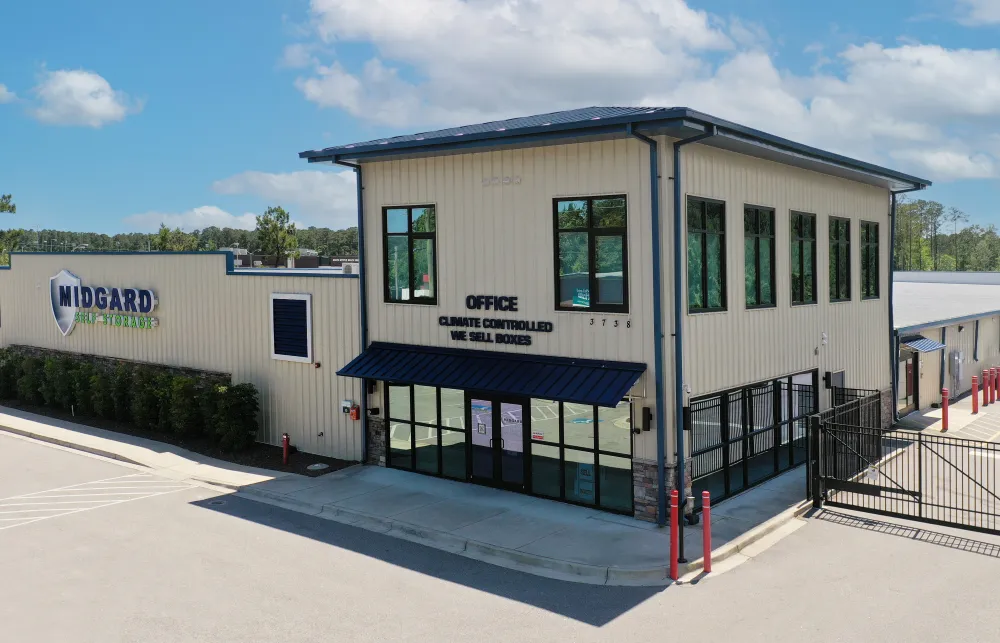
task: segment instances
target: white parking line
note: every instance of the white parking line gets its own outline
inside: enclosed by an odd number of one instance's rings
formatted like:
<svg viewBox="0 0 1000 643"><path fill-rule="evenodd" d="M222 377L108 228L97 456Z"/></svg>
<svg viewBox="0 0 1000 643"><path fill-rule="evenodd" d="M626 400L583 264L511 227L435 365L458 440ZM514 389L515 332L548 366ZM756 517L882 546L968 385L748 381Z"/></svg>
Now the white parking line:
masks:
<svg viewBox="0 0 1000 643"><path fill-rule="evenodd" d="M171 489L173 490L159 492L150 494L142 494L138 497L110 501L106 503L89 507L76 508L68 509L56 514L34 518L18 518L23 522L4 526L0 526L0 531L30 524L52 518L74 514L125 503L146 498L150 498L177 492L183 489Z"/></svg>

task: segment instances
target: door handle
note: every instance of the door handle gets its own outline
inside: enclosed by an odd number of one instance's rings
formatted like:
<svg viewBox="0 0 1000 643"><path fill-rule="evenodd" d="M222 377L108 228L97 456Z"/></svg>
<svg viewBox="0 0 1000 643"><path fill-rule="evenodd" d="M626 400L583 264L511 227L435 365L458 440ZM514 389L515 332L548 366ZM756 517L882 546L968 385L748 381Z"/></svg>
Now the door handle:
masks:
<svg viewBox="0 0 1000 643"><path fill-rule="evenodd" d="M501 437L501 447L502 449L505 448L504 440Z"/></svg>
<svg viewBox="0 0 1000 643"><path fill-rule="evenodd" d="M489 441L489 446L492 447L493 445L493 441L492 437Z"/></svg>

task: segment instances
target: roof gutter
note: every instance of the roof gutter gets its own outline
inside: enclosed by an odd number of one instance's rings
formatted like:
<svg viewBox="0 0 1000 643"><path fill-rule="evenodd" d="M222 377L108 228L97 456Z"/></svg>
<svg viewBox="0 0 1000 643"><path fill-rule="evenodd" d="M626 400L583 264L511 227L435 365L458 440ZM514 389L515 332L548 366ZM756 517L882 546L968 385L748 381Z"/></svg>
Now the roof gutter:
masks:
<svg viewBox="0 0 1000 643"><path fill-rule="evenodd" d="M909 189L891 192L890 223L889 268L888 301L888 322L890 361L890 385L893 397L892 410L894 422L899 420L897 404L898 396L898 387L899 333L894 327L894 286L896 225L898 200L897 195L924 189L922 184Z"/></svg>
<svg viewBox="0 0 1000 643"><path fill-rule="evenodd" d="M366 270L365 251L365 225L363 191L363 176L361 164L354 164L338 160L333 160L336 164L353 169L356 177L358 224L359 289L360 293L359 309L360 313L360 338L361 348L359 354L364 352L368 345L367 308ZM368 421L368 381L363 379L361 383L362 390L360 400L362 427L361 437L362 453L361 464L367 463L368 455L367 425Z"/></svg>

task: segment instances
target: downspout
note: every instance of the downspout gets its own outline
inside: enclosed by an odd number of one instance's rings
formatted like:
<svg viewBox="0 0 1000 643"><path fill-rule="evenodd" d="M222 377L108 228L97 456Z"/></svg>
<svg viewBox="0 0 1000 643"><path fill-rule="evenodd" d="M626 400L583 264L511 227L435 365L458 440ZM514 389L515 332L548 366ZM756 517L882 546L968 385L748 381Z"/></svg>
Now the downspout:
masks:
<svg viewBox="0 0 1000 643"><path fill-rule="evenodd" d="M664 459L665 445L665 425L663 414L665 407L663 380L663 326L662 317L660 223L659 201L658 145L656 141L635 131L632 124L627 124L627 133L649 145L650 157L651 223L652 245L653 294L654 358L655 375L654 394L657 411L655 416L657 451L657 523L661 526L666 525L666 475Z"/></svg>
<svg viewBox="0 0 1000 643"><path fill-rule="evenodd" d="M650 149L652 236L653 298L654 330L655 396L658 411L656 415L657 444L658 498L657 522L662 526L666 524L665 423L664 419L665 397L662 375L663 371L663 326L661 278L662 274L660 241L658 147L656 141L639 133L630 123L627 127L628 134L648 144ZM679 166L679 146L694 142L716 135L714 125L707 133L674 143L674 283L675 417L678 454L678 468L677 489L684 490L684 444L682 315L681 308L681 230ZM681 558L683 558L683 529L681 531ZM682 513L686 495L681 495Z"/></svg>
<svg viewBox="0 0 1000 643"><path fill-rule="evenodd" d="M368 344L366 271L365 252L363 186L363 177L361 165L335 160L334 163L355 170L356 182L358 217L358 248L359 270L359 295L361 353L365 350ZM361 413L362 429L361 439L362 443L362 464L367 463L368 455L367 424L368 420L368 380L362 379L362 389L360 409Z"/></svg>
<svg viewBox="0 0 1000 643"><path fill-rule="evenodd" d="M898 337L894 325L894 297L895 248L897 211L897 195L923 189L922 187L915 187L910 189L895 191L891 191L889 266L888 293L889 334L890 364L892 400L892 415L894 424L899 420L898 409L898 374L899 348Z"/></svg>

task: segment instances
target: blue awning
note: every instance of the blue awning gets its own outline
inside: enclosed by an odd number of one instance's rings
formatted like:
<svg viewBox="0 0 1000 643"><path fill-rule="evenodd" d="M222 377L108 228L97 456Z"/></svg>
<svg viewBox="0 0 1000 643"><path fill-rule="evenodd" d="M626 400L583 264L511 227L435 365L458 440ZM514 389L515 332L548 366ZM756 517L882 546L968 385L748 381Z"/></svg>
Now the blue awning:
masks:
<svg viewBox="0 0 1000 643"><path fill-rule="evenodd" d="M921 335L911 335L900 338L900 345L917 352L932 352L946 348L946 345L927 338Z"/></svg>
<svg viewBox="0 0 1000 643"><path fill-rule="evenodd" d="M621 401L646 369L645 364L432 347L376 342L336 373L340 375L392 382L468 390L505 395L613 407Z"/></svg>

